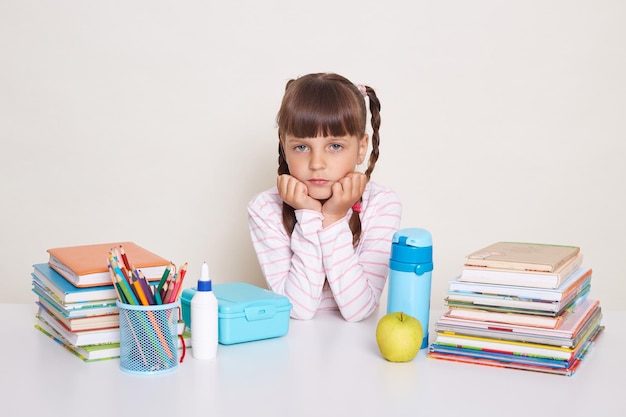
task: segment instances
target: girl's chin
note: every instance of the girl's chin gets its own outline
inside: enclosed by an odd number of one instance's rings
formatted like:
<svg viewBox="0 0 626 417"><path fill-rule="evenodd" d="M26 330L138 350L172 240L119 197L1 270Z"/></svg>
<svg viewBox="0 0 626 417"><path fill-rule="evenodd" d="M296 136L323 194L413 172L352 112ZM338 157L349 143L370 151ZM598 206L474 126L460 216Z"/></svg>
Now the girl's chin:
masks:
<svg viewBox="0 0 626 417"><path fill-rule="evenodd" d="M331 193L313 192L314 193L309 193L309 196L314 199L315 199L323 203L325 201L331 197Z"/></svg>

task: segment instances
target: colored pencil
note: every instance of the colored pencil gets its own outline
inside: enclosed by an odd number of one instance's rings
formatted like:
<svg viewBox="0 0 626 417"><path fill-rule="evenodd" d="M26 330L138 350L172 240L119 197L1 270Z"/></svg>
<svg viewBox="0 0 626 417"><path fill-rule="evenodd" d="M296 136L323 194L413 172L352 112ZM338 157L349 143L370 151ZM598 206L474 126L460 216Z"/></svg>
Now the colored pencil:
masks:
<svg viewBox="0 0 626 417"><path fill-rule="evenodd" d="M160 292L165 284L170 274L170 272L174 264L170 261L163 274L159 282L157 287L157 291Z"/></svg>
<svg viewBox="0 0 626 417"><path fill-rule="evenodd" d="M152 290L145 276L141 270L136 269L137 276L142 290L147 299L148 303L151 305L155 305L156 303Z"/></svg>

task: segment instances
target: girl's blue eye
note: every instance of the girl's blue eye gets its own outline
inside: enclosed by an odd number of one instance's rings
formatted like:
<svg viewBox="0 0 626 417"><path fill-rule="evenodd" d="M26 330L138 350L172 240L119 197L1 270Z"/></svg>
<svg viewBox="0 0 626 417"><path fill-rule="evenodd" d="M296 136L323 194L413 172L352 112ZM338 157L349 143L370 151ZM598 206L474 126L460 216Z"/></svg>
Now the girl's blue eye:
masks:
<svg viewBox="0 0 626 417"><path fill-rule="evenodd" d="M340 150L344 147L342 145L338 144L331 144L330 146L331 150L336 151Z"/></svg>
<svg viewBox="0 0 626 417"><path fill-rule="evenodd" d="M298 145L294 147L295 150L300 152L305 151L307 150L307 146L305 145Z"/></svg>

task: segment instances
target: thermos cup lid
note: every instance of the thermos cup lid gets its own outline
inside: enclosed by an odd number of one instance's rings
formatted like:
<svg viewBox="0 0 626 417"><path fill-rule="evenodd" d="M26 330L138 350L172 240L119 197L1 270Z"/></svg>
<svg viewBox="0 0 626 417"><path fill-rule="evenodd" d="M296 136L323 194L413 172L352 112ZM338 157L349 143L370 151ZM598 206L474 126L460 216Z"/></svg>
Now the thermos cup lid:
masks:
<svg viewBox="0 0 626 417"><path fill-rule="evenodd" d="M432 238L430 232L424 229L416 228L405 228L407 229L402 229L393 234L392 243L397 243L408 246L417 247L432 247Z"/></svg>
<svg viewBox="0 0 626 417"><path fill-rule="evenodd" d="M415 272L419 274L426 272L432 271L433 267L432 260L432 236L427 230L418 228L406 228L398 231L393 235L392 242L390 265L390 269L411 272Z"/></svg>

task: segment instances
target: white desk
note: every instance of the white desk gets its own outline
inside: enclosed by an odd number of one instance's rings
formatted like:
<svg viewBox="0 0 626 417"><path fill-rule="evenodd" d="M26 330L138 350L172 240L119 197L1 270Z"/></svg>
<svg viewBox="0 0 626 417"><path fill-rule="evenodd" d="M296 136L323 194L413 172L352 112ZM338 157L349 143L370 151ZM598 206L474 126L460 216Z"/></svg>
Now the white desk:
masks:
<svg viewBox="0 0 626 417"><path fill-rule="evenodd" d="M381 311L361 323L347 323L334 313L319 314L311 321L291 321L289 333L281 338L229 346L219 346L216 360L207 362L194 360L189 351L177 370L163 375L133 375L120 371L118 359L86 364L34 328L36 308L34 304L0 304L0 325L4 332L0 349L3 364L1 372L0 409L3 416L172 416L372 416L492 416L626 416L626 395L624 351L626 344L626 311L605 312L606 330L576 374L568 377L427 359L425 349L410 363L389 363L381 357L375 341L375 328ZM442 312L431 312L432 323Z"/></svg>

